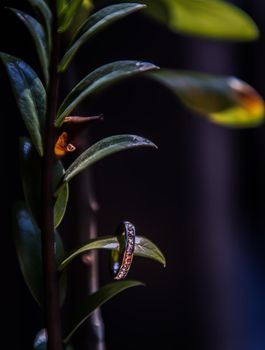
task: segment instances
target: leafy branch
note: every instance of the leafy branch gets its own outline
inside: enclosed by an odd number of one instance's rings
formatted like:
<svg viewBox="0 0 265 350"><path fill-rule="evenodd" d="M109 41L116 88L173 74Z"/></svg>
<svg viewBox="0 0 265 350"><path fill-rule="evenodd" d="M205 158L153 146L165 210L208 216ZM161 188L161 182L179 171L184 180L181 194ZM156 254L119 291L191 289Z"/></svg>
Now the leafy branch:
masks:
<svg viewBox="0 0 265 350"><path fill-rule="evenodd" d="M38 335L35 342L36 349L43 344L50 350L63 350L63 342L68 343L75 330L102 304L123 290L140 284L139 282L127 281L116 282L100 288L96 293L88 296L85 302L76 307L76 313L67 321L71 325L66 334L62 335L61 314L60 309L64 303L66 292L66 268L74 257L91 249L110 249L99 238L74 251L69 255L65 255L62 240L59 233L55 228L59 226L65 214L69 196L68 182L79 173L98 161L116 152L137 147L156 147L151 141L135 135L115 135L99 141L86 150L65 170L59 158L75 150L73 131L75 125L83 125L92 118L69 115L84 99L118 81L152 69L158 69L153 64L139 61L120 61L108 64L90 73L77 84L58 107L60 73L66 70L79 48L94 35L116 21L144 7L138 4L124 4L109 6L88 17L69 42L69 46L60 62L60 42L62 33L70 29L71 20L81 1L74 0L69 3L64 1L52 2L48 4L42 0L28 0L36 14L36 18L18 9L10 9L25 25L31 35L37 51L43 75L41 79L25 61L5 53L0 53L0 57L6 69L18 107L29 133L29 138L23 137L20 141L20 153L21 173L25 202L17 204L14 213L14 238L22 274L34 298L44 309L46 330ZM147 239L139 237L136 240L136 255L152 258L166 264L163 255L155 245ZM116 243L112 250L120 252L122 244L117 237L111 236ZM34 172L34 181L31 180Z"/></svg>
<svg viewBox="0 0 265 350"><path fill-rule="evenodd" d="M77 257L91 250L106 249L119 256L124 248L124 232L119 236L101 236L90 240L76 249L65 253L59 227L65 214L69 198L69 184L73 177L88 169L97 162L117 152L142 147L157 148L151 141L136 135L120 135L110 136L91 145L82 153L65 170L62 158L78 148L76 138L90 117L71 115L84 99L92 99L94 94L124 79L148 72L147 76L165 87L177 96L184 105L215 123L230 127L252 127L260 125L264 120L264 102L261 96L248 84L234 77L218 77L187 71L165 70L157 71L158 67L151 63L133 60L111 62L90 72L59 101L61 75L66 73L80 48L102 31L107 29L114 23L140 10L148 16L171 30L182 34L230 40L252 40L258 37L258 29L250 17L238 8L221 0L146 0L141 4L131 2L114 4L104 1L93 2L89 0L24 0L33 8L34 16L19 9L8 9L25 25L31 36L37 53L40 66L41 77L24 61L7 53L0 52L0 58L7 72L16 102L28 132L28 136L21 138L19 151L21 167L21 177L25 200L16 204L14 212L14 239L19 262L24 279L33 297L44 310L45 318L44 329L37 335L34 347L39 350L44 347L50 350L60 350L69 345L73 334L86 319L101 305L125 289L140 285L140 282L127 280L108 284L86 298L74 307L74 311L67 321L61 319L61 309L64 305L67 292L66 280L69 264ZM163 254L155 244L143 236L135 236L134 255L155 260L165 266L165 259ZM66 40L66 49L62 52L60 48L62 39ZM76 17L83 18L74 30L74 21ZM94 5L95 11L90 13Z"/></svg>

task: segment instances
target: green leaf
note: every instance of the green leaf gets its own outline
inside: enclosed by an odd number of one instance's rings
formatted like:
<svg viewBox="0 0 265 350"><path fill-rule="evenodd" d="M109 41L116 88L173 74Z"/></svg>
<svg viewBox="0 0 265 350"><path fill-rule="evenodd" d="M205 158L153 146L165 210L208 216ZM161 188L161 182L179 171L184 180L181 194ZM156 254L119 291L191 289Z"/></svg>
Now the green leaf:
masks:
<svg viewBox="0 0 265 350"><path fill-rule="evenodd" d="M73 315L69 315L68 319L70 320L70 324L68 328L67 334L64 340L67 344L74 333L89 317L96 309L112 298L119 293L129 288L137 286L144 285L140 282L127 280L108 284L101 288L96 292L86 298L83 302L79 304L77 308L74 312Z"/></svg>
<svg viewBox="0 0 265 350"><path fill-rule="evenodd" d="M41 188L41 160L32 143L28 138L20 138L19 149L20 160L21 170L21 176L25 200L28 208L37 223L39 223L40 219Z"/></svg>
<svg viewBox="0 0 265 350"><path fill-rule="evenodd" d="M234 77L221 77L188 71L162 70L157 74L156 73L148 75L158 81L175 93L184 104L186 106L196 112L205 116L212 122L229 127L235 127L240 128L257 126L264 122L264 102L261 96L250 86L246 83Z"/></svg>
<svg viewBox="0 0 265 350"><path fill-rule="evenodd" d="M134 255L146 258L152 259L159 262L160 263L165 267L166 265L166 261L164 256L160 249L151 241L148 239L142 236L136 236L135 241L135 248Z"/></svg>
<svg viewBox="0 0 265 350"><path fill-rule="evenodd" d="M44 128L46 109L46 92L40 80L31 67L21 60L13 56L0 52L0 58L4 63L18 107L33 142L38 152L42 157L43 151L42 135Z"/></svg>
<svg viewBox="0 0 265 350"><path fill-rule="evenodd" d="M39 156L35 150L30 140L26 138L20 138L20 152L21 172L24 194L27 206L37 223L38 223L40 219L41 187L41 160ZM68 197L69 193L68 184L64 184L61 189L57 192L55 196L54 213L54 222L55 228L58 227L65 213L68 201ZM53 189L56 189L64 174L64 169L60 161L56 161L54 167Z"/></svg>
<svg viewBox="0 0 265 350"><path fill-rule="evenodd" d="M146 146L149 147L157 147L152 142L148 140L138 136L132 135L116 135L104 139L100 141L93 145L81 154L69 167L66 171L63 178L63 182L69 182L72 178L85 169L100 160L114 153L133 148Z"/></svg>
<svg viewBox="0 0 265 350"><path fill-rule="evenodd" d="M61 13L65 6L67 6L67 0L57 0L57 10L59 14Z"/></svg>
<svg viewBox="0 0 265 350"><path fill-rule="evenodd" d="M138 4L134 3L123 3L109 6L102 9L90 16L87 21L84 22L74 35L74 36L68 49L62 59L59 65L59 71L64 71L68 66L79 49L84 43L109 25L128 15L137 11L145 7L145 5Z"/></svg>
<svg viewBox="0 0 265 350"><path fill-rule="evenodd" d="M244 11L232 4L219 0L160 0L154 1L152 0L142 1L147 4L147 13L155 19L167 25L170 29L174 31L191 35L220 39L233 40L242 40L244 41L257 39L258 35L258 29L253 21Z"/></svg>
<svg viewBox="0 0 265 350"><path fill-rule="evenodd" d="M82 3L83 8L86 10L91 10L93 7L93 1L91 0L83 0Z"/></svg>
<svg viewBox="0 0 265 350"><path fill-rule="evenodd" d="M42 262L41 239L41 233L35 221L30 214L23 203L17 203L14 213L14 235L16 250L21 270L25 281L35 300L41 305L43 304L43 287L44 289L43 281ZM61 263L64 253L63 245L59 235L55 231L56 260L58 265ZM60 289L61 301L65 294L65 283L64 279Z"/></svg>
<svg viewBox="0 0 265 350"><path fill-rule="evenodd" d="M61 6L61 9L59 13L59 25L58 32L62 33L63 32L67 30L71 24L73 19L81 5L83 0L70 0L69 2L65 2L65 4L61 3L60 8Z"/></svg>
<svg viewBox="0 0 265 350"><path fill-rule="evenodd" d="M69 197L69 187L68 183L65 183L60 189L60 190L55 193L54 217L54 222L55 228L58 227L62 220L64 216L66 210ZM54 182L53 186L54 190L55 191L59 184L65 172L65 171L61 162L57 161L55 164L54 177Z"/></svg>
<svg viewBox="0 0 265 350"><path fill-rule="evenodd" d="M117 236L105 236L103 237L99 237L90 241L64 258L59 267L58 270L61 271L66 267L67 267L70 262L79 255L94 249L119 250L119 242ZM146 238L141 236L137 235L135 241L135 246L134 255L152 259L157 261L164 266L166 265L165 258L163 254L155 244Z"/></svg>
<svg viewBox="0 0 265 350"><path fill-rule="evenodd" d="M12 8L10 8L11 11L16 14L16 15L25 25L29 31L33 39L36 46L38 56L41 64L41 68L42 68L46 86L48 85L49 74L48 69L49 71L49 63L48 59L49 55L49 51L46 42L46 36L42 26L38 21L31 16L22 11Z"/></svg>
<svg viewBox="0 0 265 350"><path fill-rule="evenodd" d="M87 97L93 93L97 92L106 87L123 79L128 78L137 74L154 69L157 69L157 67L150 63L145 62L131 61L117 61L100 67L86 76L86 77L77 84L64 100L60 107L58 111L56 122L57 127L61 126L63 122L65 117L69 115L78 104Z"/></svg>
<svg viewBox="0 0 265 350"><path fill-rule="evenodd" d="M28 0L28 1L34 10L40 21L44 25L47 37L47 41L49 50L50 52L51 46L51 34L52 14L50 10L50 9L44 0Z"/></svg>

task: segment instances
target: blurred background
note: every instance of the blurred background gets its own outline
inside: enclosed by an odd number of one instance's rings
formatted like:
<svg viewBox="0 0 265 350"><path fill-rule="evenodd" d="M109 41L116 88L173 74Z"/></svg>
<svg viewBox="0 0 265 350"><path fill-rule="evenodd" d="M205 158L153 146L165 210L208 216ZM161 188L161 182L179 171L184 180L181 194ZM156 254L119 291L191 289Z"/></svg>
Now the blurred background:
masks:
<svg viewBox="0 0 265 350"><path fill-rule="evenodd" d="M127 290L103 306L102 311L106 335L107 350L157 348L159 343L163 349L262 350L265 346L265 222L264 211L265 189L265 127L237 130L218 126L189 111L166 89L147 78L139 77L116 85L80 107L81 113L92 115L104 113L104 122L92 125L87 136L90 143L111 135L125 133L143 136L158 144L158 150L140 149L114 155L93 166L92 178L99 207L98 216L98 235L112 234L120 221L127 220L134 222L139 234L147 237L157 244L165 254L167 262L166 268L151 260L135 258L128 278L143 281L147 286ZM236 76L248 82L264 97L265 93L264 65L265 39L265 5L262 1L238 0L232 1L250 14L260 29L260 39L251 43L238 43L196 38L173 33L163 26L139 13L125 19L100 34L80 51L68 77L62 85L65 91L89 71L105 63L122 59L146 60L164 68L188 69L209 73ZM11 215L14 201L23 197L19 178L18 137L27 134L15 105L3 66L0 66L0 93L2 128L4 139L2 166L3 219L1 245L2 282L1 287L1 307L4 322L3 336L13 348L30 349L36 333L43 325L38 310L23 281L19 270L12 240ZM0 11L0 50L22 58L38 70L36 54L31 45L29 34L13 15ZM100 251L99 257L100 285L111 281L108 265L108 252ZM75 236L75 208L69 207L62 229L67 228L69 234ZM72 183L71 197L78 180L78 176Z"/></svg>

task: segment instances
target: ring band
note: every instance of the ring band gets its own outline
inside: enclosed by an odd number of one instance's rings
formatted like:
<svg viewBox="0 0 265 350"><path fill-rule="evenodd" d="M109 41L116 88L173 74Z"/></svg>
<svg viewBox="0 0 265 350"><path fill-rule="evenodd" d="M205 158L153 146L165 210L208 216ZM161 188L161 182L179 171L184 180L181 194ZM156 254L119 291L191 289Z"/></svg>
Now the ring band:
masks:
<svg viewBox="0 0 265 350"><path fill-rule="evenodd" d="M116 230L115 235L119 238L124 238L124 240L120 240L119 243L120 247L118 251L113 250L111 253L111 271L114 279L119 280L125 278L129 270L132 263L134 250L135 246L135 227L131 222L125 221L120 224ZM120 262L120 256L123 249L123 255L121 265Z"/></svg>

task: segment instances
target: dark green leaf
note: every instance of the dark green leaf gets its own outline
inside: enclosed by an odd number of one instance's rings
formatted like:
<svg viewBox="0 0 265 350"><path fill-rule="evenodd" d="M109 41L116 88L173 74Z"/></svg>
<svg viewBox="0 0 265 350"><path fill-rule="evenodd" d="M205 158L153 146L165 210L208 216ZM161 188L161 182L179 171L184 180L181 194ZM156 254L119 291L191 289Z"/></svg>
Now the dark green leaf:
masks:
<svg viewBox="0 0 265 350"><path fill-rule="evenodd" d="M46 85L48 84L49 72L48 73L49 65L48 60L49 56L49 52L46 41L46 36L42 26L38 21L31 16L22 11L16 9L10 8L11 11L15 13L18 18L23 22L29 31L33 39L36 46L37 52L41 65Z"/></svg>
<svg viewBox="0 0 265 350"><path fill-rule="evenodd" d="M154 73L149 75L158 81L175 93L186 106L196 112L204 115L210 120L215 123L230 127L254 127L260 125L264 120L264 102L261 96L250 86L246 83L234 77L221 77L193 72L187 71L161 70L158 74Z"/></svg>
<svg viewBox="0 0 265 350"><path fill-rule="evenodd" d="M95 293L89 296L81 303L78 306L74 312L73 315L69 315L68 320L69 318L70 323L64 342L67 343L76 330L80 327L83 322L87 320L92 313L99 307L119 293L129 288L137 286L144 285L140 282L136 281L125 280L127 281L121 281L109 284L101 288Z"/></svg>
<svg viewBox="0 0 265 350"><path fill-rule="evenodd" d="M41 160L32 143L28 138L21 138L20 141L19 147L21 170L21 175L24 194L25 199L27 206L30 211L36 222L40 222L40 213L41 193L40 194L41 187L41 181L40 183L41 175Z"/></svg>
<svg viewBox="0 0 265 350"><path fill-rule="evenodd" d="M47 36L47 40L49 51L51 48L51 32L52 16L51 12L48 6L44 0L27 0L35 11L40 21L44 25Z"/></svg>
<svg viewBox="0 0 265 350"><path fill-rule="evenodd" d="M54 225L56 229L60 224L64 216L66 209L69 197L69 187L67 183L65 183L62 187L59 192L56 193L56 199L54 209Z"/></svg>
<svg viewBox="0 0 265 350"><path fill-rule="evenodd" d="M100 67L86 76L82 81L78 83L68 95L63 102L59 109L56 124L57 127L61 126L63 122L65 117L69 115L72 111L80 102L93 93L97 92L102 89L118 81L149 70L156 69L157 67L150 63L145 62L131 61L117 61Z"/></svg>
<svg viewBox="0 0 265 350"><path fill-rule="evenodd" d="M59 13L59 27L58 31L61 33L67 30L69 26L70 26L73 19L81 5L83 0L71 0L67 2L64 3L66 4L61 3L61 9Z"/></svg>
<svg viewBox="0 0 265 350"><path fill-rule="evenodd" d="M148 140L138 136L132 135L116 135L104 139L100 141L93 145L81 154L69 167L66 171L64 175L63 181L68 182L75 176L80 172L100 160L114 153L122 151L127 149L146 146L149 147L156 147L152 142Z"/></svg>
<svg viewBox="0 0 265 350"><path fill-rule="evenodd" d="M39 222L40 216L41 190L41 160L39 156L35 150L30 140L26 138L21 138L20 143L20 150L21 172L24 194L27 206L36 221ZM61 189L57 192L55 196L54 213L54 221L55 229L59 225L64 215L68 201L68 184L64 184ZM60 161L56 161L54 168L54 176L53 183L54 189L56 189L64 174L64 169Z"/></svg>
<svg viewBox="0 0 265 350"><path fill-rule="evenodd" d="M144 0L143 2L148 5L147 9L147 13L155 19L167 25L171 30L195 36L200 36L220 39L235 40L251 40L256 39L258 35L258 31L257 27L251 18L243 11L234 5L220 0L159 0L155 1L151 0Z"/></svg>
<svg viewBox="0 0 265 350"><path fill-rule="evenodd" d="M20 204L16 207L14 221L15 231L14 229L15 237L15 243L19 262L22 272L24 279L36 301L41 305L43 302L43 281L42 274L41 249L41 241L40 232L36 224L28 212L23 204Z"/></svg>
<svg viewBox="0 0 265 350"><path fill-rule="evenodd" d="M59 267L59 271L62 271L73 259L79 255L94 249L119 250L119 242L116 236L105 236L103 237L99 237L90 241L64 258ZM166 265L165 258L163 254L155 244L146 238L141 236L136 235L134 255L152 259L158 261L164 266Z"/></svg>
<svg viewBox="0 0 265 350"><path fill-rule="evenodd" d="M0 58L3 62L6 68L8 74L18 107L33 142L38 152L42 157L43 151L42 136L42 132L44 128L44 124L46 111L46 92L40 80L31 67L21 60L17 58L4 53L0 53Z"/></svg>
<svg viewBox="0 0 265 350"><path fill-rule="evenodd" d="M25 281L33 296L37 302L41 305L43 304L43 283L41 241L41 233L35 221L30 214L23 203L18 203L14 212L14 235L16 250L21 270ZM64 255L64 251L62 242L58 233L55 233L56 258L58 266L60 264ZM61 301L64 297L65 293L65 281L63 277L60 290L61 294Z"/></svg>
<svg viewBox="0 0 265 350"><path fill-rule="evenodd" d="M55 228L58 227L62 220L64 216L66 209L68 201L69 195L69 188L68 183L65 183L55 195L54 216L54 222ZM54 177L54 191L55 191L63 176L65 172L65 171L61 162L57 161L55 164Z"/></svg>
<svg viewBox="0 0 265 350"><path fill-rule="evenodd" d="M69 47L62 59L59 66L59 71L64 71L68 66L79 49L84 43L109 25L122 18L145 7L145 5L138 4L134 3L123 3L109 6L100 10L89 17L87 21L79 28L75 34Z"/></svg>

